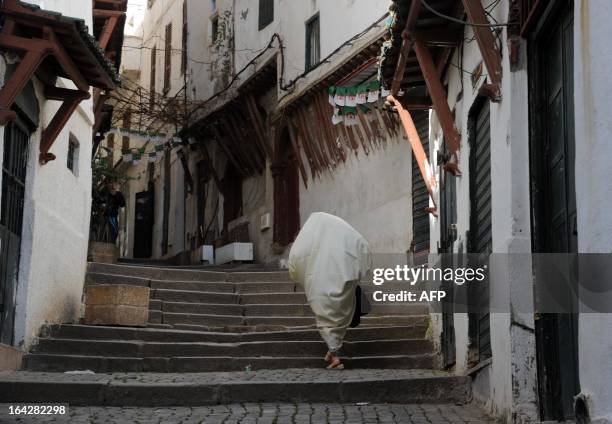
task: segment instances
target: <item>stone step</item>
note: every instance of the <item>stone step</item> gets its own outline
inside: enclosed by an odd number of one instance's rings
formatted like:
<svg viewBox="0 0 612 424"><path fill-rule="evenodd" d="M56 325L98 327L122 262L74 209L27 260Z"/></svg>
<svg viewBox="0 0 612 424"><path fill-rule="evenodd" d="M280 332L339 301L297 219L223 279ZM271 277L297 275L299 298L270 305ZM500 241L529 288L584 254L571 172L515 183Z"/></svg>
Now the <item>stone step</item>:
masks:
<svg viewBox="0 0 612 424"><path fill-rule="evenodd" d="M240 296L234 293L201 292L197 291L171 290L163 289L151 290L151 299L158 299L163 301L180 302L204 303L227 304L238 304L240 300Z"/></svg>
<svg viewBox="0 0 612 424"><path fill-rule="evenodd" d="M151 299L149 305L151 311L177 312L222 315L265 316L296 316L301 317L314 315L308 304L255 304L247 305L225 304L196 303L188 302L175 302L163 301L159 299ZM425 315L429 313L429 307L425 304L408 304L404 305L390 304L374 304L368 316L409 315Z"/></svg>
<svg viewBox="0 0 612 424"><path fill-rule="evenodd" d="M165 312L176 312L202 314L229 315L265 316L269 315L294 316L314 316L308 304L282 305L278 305L274 304L270 305L253 305L215 304L197 303L175 302L160 302L159 309Z"/></svg>
<svg viewBox="0 0 612 424"><path fill-rule="evenodd" d="M89 370L98 373L123 372L167 372L174 373L197 372L234 371L244 370L248 368L255 370L264 370L294 368L324 368L323 352L320 356L294 357L256 357L208 356L186 357L126 357L50 354L42 353L28 354L24 356L24 369L30 371L51 372L82 371ZM433 369L433 358L431 354L421 354L419 355L409 355L350 357L344 357L344 364L347 369Z"/></svg>
<svg viewBox="0 0 612 424"><path fill-rule="evenodd" d="M120 276L145 278L146 279L185 281L198 281L202 282L207 281L215 282L228 281L227 272L206 271L189 269L173 268L132 266L115 264L88 263L88 273L109 274Z"/></svg>
<svg viewBox="0 0 612 424"><path fill-rule="evenodd" d="M201 314L195 313L171 312L157 311L151 310L149 313L149 321L152 323L159 323L175 325L178 324L185 324L203 326L260 326L258 325L293 327L298 327L311 326L315 324L314 316L254 316L232 315ZM371 316L368 315L361 318L361 325L365 326L388 325L425 325L429 319L429 315L405 315Z"/></svg>
<svg viewBox="0 0 612 424"><path fill-rule="evenodd" d="M229 315L196 314L194 313L179 313L155 311L155 315L150 313L150 320L162 319L159 322L167 324L188 324L209 326L222 325L243 325L247 326L264 325L275 325L289 327L294 327L305 326L314 324L314 317L285 317L281 316L271 317L248 317L240 315L233 316Z"/></svg>
<svg viewBox="0 0 612 424"><path fill-rule="evenodd" d="M88 273L86 277L86 284L90 285L101 284L123 284L145 286L155 289L179 290L224 293L272 293L295 292L302 292L302 288L294 282L286 281L229 282L223 281L192 281L170 280L163 280L113 274L95 273Z"/></svg>
<svg viewBox="0 0 612 424"><path fill-rule="evenodd" d="M54 325L44 328L42 337L53 338L62 338L96 340L134 340L158 342L199 342L232 343L263 341L320 341L321 338L318 331L313 329L269 332L236 333L214 332L207 332L146 328L75 325L65 324L67 325ZM427 326L369 327L348 328L346 341L362 341L424 338Z"/></svg>
<svg viewBox="0 0 612 424"><path fill-rule="evenodd" d="M188 342L155 342L100 340L66 339L53 339L39 339L34 354L42 353L47 354L124 357L193 357L207 356L256 357L322 357L327 350L326 345L321 341L264 341L233 343ZM344 354L349 357L372 356L417 355L431 352L432 347L430 340L418 339L401 339L397 340L385 340L346 342L343 346Z"/></svg>
<svg viewBox="0 0 612 424"><path fill-rule="evenodd" d="M190 406L258 402L324 402L353 403L366 401L372 403L466 403L470 398L471 394L469 377L460 377L437 371L413 370L368 370L364 369L335 372L319 369L291 369L283 371L278 370L243 372L188 373L182 375L153 373L135 374L76 375L57 373L17 372L0 374L0 403L68 403L75 406Z"/></svg>
<svg viewBox="0 0 612 424"><path fill-rule="evenodd" d="M249 282L239 283L217 282L195 282L150 280L150 288L155 289L180 290L202 292L229 293L284 293L303 292L300 286L292 282Z"/></svg>
<svg viewBox="0 0 612 424"><path fill-rule="evenodd" d="M216 282L290 282L291 280L287 271L259 271L241 272L209 271L198 269L144 266L94 263L88 263L88 273L101 274L111 274L119 276L136 277L147 279L183 281Z"/></svg>
<svg viewBox="0 0 612 424"><path fill-rule="evenodd" d="M213 332L236 333L256 333L279 332L285 332L298 331L316 328L313 321L313 325L301 326L266 325L234 325L212 326L189 324L175 324L168 327L164 326L167 324L149 324L149 326L160 326L156 328L169 328L179 330L183 330L201 332Z"/></svg>

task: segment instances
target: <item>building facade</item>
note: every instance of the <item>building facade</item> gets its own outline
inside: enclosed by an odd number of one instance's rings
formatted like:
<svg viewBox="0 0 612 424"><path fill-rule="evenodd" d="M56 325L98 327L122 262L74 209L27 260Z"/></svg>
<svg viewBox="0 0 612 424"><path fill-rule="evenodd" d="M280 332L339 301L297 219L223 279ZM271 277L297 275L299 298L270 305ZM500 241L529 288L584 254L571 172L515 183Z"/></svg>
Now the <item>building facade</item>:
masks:
<svg viewBox="0 0 612 424"><path fill-rule="evenodd" d="M507 422L531 422L589 416L596 422L611 421L610 372L591 364L608 364L611 336L607 314L535 314L534 297L540 286L530 267L512 258L535 253L609 253L608 189L593 182L605 180L608 128L605 117L610 105L604 70L611 66L602 41L609 38L609 27L602 20L610 11L606 2L556 0L549 2L490 1L392 2L388 18L388 1L299 2L288 7L285 1L200 1L156 0L147 2L134 80L146 99L132 102L137 112L151 106L135 125L133 112L128 123L115 122L134 138L133 155L114 162L133 178L125 185L130 197L122 249L127 258L175 259L181 263L198 263L201 244L220 246L236 241L252 242L256 262L281 264L299 228L313 211L326 211L345 218L369 240L374 252L425 256L429 253L470 253L508 255L490 271L492 281L486 293L474 293L504 306L503 312L472 314L449 311L434 315L432 333L443 367L474 377L474 398ZM356 112L350 124L333 122L340 88L358 89L378 79L382 83L375 108Z"/></svg>
<svg viewBox="0 0 612 424"><path fill-rule="evenodd" d="M403 55L408 57L405 73L410 72L410 58L415 58L433 103L427 165L434 175L431 203L436 209L430 218L431 253L475 253L499 259L491 262L489 286L468 294L500 309L473 313L453 313L452 309L434 318L434 339L438 341L444 367L473 376L473 397L506 422L525 422L577 420L581 422L611 422L608 369L610 337L608 313L554 313L537 309L538 297L554 295L566 290L559 279L549 287L534 265L539 253L555 253L565 265L571 264L575 254L608 253L604 233L610 221L597 212L608 202L600 195L608 190L599 184L605 157L591 154L595 150L606 151L602 143L610 137L601 124L601 112L611 108L606 93L609 89L598 71L608 66L606 52L595 47L611 30L597 17L610 11L604 2L573 1L529 2L498 1L494 2L463 1L459 8L451 2L433 7L429 2L394 2L391 11L396 16L391 30L392 46L382 65L383 76L395 97L397 88L410 89L405 81L393 87ZM444 50L432 42L434 31L444 27L446 38L459 31L456 47Z"/></svg>
<svg viewBox="0 0 612 424"><path fill-rule="evenodd" d="M133 179L127 185L130 195L123 254L136 258L197 258L198 247L204 243L219 246L234 241L252 241L256 262L277 263L310 213L323 210L343 217L366 235L379 252L406 253L413 249L412 167L404 166L411 161L411 149L392 114L379 115L381 134L373 134L378 125L360 121L348 133L337 126L326 128L326 145L318 145L319 136L302 125L302 119L332 121L333 107L318 104L314 111L313 94L327 96L328 88L337 85L355 86L377 80L376 60L385 30L386 1L372 2L313 3L289 9L279 2L262 1L257 4L218 1L202 2L156 0L147 4L142 30L142 47L135 50L140 57L138 86L162 101L186 105L185 112L166 117L165 123L178 118L178 125L148 125L155 114L130 114L132 131L151 133L141 138L146 156L155 149L154 133L163 133L165 142L178 134L184 146L167 147L154 162L143 160L122 165ZM152 228L152 238L135 226L140 209L136 205L137 197L150 203L147 222L141 228ZM342 15L346 24L338 25L334 17ZM357 64L364 65L358 74L353 72ZM293 149L303 144L296 156ZM242 129L235 120L246 123ZM126 58L133 50L126 49Z"/></svg>
<svg viewBox="0 0 612 424"><path fill-rule="evenodd" d="M112 90L118 82L112 62L94 41L94 2L76 2L59 0L27 3L15 0L7 0L0 3L2 26L0 38L0 79L4 82L0 91L0 157L2 161L2 181L0 233L0 292L1 318L0 343L26 351L44 323L76 322L80 316L81 297L86 266L91 198L91 154L95 119L93 90Z"/></svg>

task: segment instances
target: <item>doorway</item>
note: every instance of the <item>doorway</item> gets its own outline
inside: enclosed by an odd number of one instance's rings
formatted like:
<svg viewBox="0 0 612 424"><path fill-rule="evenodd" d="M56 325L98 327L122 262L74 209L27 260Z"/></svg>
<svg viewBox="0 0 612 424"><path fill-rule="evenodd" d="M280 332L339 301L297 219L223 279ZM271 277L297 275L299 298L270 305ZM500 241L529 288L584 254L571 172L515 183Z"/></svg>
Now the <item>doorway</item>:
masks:
<svg viewBox="0 0 612 424"><path fill-rule="evenodd" d="M2 184L0 218L0 343L11 345L13 340L15 305L15 300L18 276L23 222L23 215L25 195L25 186L29 139L30 133L26 126L18 118L5 126L4 151L2 166Z"/></svg>
<svg viewBox="0 0 612 424"><path fill-rule="evenodd" d="M154 190L150 187L148 190L137 193L135 197L135 211L134 246L133 257L142 259L151 258L152 254L152 239L154 220Z"/></svg>
<svg viewBox="0 0 612 424"><path fill-rule="evenodd" d="M278 146L275 150L276 154L276 159L275 163L272 167L272 172L274 180L274 233L273 235L274 243L279 246L286 246L294 241L300 229L299 200L299 173L297 159L289 138L288 129L285 127L280 137Z"/></svg>
<svg viewBox="0 0 612 424"><path fill-rule="evenodd" d="M492 252L492 214L491 165L490 103L486 97L478 97L470 111L468 124L470 148L469 171L470 211L470 231L468 239L469 246L468 253L480 255L479 263L486 263L486 259ZM474 366L492 357L492 352L490 336L489 287L486 281L480 284L470 285L468 291L469 303L473 310L469 314L469 332L470 345L468 362L470 366Z"/></svg>
<svg viewBox="0 0 612 424"><path fill-rule="evenodd" d="M558 0L550 2L529 38L530 125L531 198L532 202L532 245L534 253L577 253L577 232L574 163L575 163L573 57L573 1ZM536 315L536 341L540 411L543 420L563 420L573 418L573 398L580 390L578 371L578 315L569 313L543 313ZM536 294L540 285L536 276Z"/></svg>
<svg viewBox="0 0 612 424"><path fill-rule="evenodd" d="M456 196L456 177L450 172L444 171L443 164L450 160L450 154L447 148L446 142L444 142L439 154L440 176L440 245L438 251L441 255L441 265L442 269L454 268L458 264L454 264L454 244L456 240L457 205ZM446 292L446 297L442 305L442 342L443 364L445 369L451 368L456 363L456 349L454 319L454 287L455 285L453 281L444 281L441 288Z"/></svg>

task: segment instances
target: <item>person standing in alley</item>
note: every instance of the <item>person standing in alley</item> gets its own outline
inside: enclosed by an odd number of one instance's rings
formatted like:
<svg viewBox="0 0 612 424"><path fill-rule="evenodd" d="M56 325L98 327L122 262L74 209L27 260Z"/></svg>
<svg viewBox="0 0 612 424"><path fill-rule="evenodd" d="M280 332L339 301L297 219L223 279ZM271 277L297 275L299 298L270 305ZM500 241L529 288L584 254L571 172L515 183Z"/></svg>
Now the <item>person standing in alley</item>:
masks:
<svg viewBox="0 0 612 424"><path fill-rule="evenodd" d="M291 278L304 288L308 302L315 315L317 327L329 350L324 359L329 363L328 369L343 369L340 354L346 332L356 312L356 292L359 280L371 269L372 261L368 242L364 237L345 221L333 215L321 212L311 214L298 235L290 251L288 265Z"/></svg>
<svg viewBox="0 0 612 424"><path fill-rule="evenodd" d="M110 179L107 179L105 188L101 192L101 198L105 208L105 214L107 218L110 229L111 242L115 245L119 232L119 225L118 221L119 209L126 206L125 198L121 192L117 188L116 182Z"/></svg>

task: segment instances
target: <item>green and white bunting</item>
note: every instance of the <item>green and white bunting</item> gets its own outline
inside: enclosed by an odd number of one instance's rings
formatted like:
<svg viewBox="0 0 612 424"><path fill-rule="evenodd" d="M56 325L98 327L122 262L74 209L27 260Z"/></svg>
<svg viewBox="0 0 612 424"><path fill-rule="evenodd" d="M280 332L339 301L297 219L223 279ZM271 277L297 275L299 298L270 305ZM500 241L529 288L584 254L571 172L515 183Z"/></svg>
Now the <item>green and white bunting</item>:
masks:
<svg viewBox="0 0 612 424"><path fill-rule="evenodd" d="M378 80L351 87L339 87L333 86L328 89L328 98L331 105L334 106L334 113L332 117L332 123L336 125L343 122L345 126L350 126L357 125L357 106L367 115L370 109L370 105L378 102L381 98L385 98L389 95L389 91L381 87Z"/></svg>

